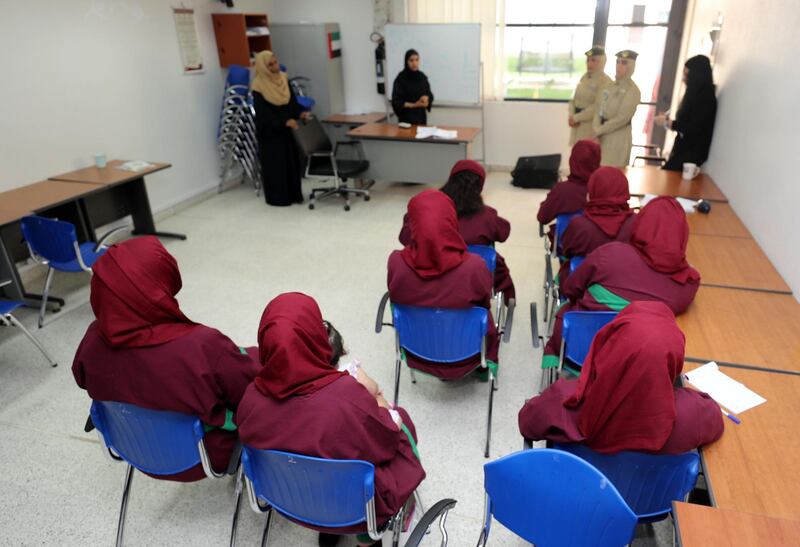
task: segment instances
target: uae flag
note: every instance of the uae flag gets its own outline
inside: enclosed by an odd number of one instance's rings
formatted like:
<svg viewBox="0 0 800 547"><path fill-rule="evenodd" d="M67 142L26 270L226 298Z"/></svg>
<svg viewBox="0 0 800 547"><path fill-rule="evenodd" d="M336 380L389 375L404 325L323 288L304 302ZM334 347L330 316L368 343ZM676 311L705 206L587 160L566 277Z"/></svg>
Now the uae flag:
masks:
<svg viewBox="0 0 800 547"><path fill-rule="evenodd" d="M341 47L340 32L332 32L327 34L328 40L329 58L335 58L341 56Z"/></svg>

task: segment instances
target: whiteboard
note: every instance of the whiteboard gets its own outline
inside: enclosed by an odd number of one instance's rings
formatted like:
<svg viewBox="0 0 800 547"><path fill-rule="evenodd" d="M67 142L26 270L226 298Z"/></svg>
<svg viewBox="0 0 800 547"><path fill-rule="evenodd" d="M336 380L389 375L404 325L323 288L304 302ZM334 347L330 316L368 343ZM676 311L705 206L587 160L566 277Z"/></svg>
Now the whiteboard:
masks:
<svg viewBox="0 0 800 547"><path fill-rule="evenodd" d="M409 49L416 49L420 55L420 70L428 76L435 103L476 105L480 103L480 52L481 28L479 23L468 24L386 24L384 33L387 63L387 74L390 84L386 92L390 94L397 74L404 69L404 54Z"/></svg>

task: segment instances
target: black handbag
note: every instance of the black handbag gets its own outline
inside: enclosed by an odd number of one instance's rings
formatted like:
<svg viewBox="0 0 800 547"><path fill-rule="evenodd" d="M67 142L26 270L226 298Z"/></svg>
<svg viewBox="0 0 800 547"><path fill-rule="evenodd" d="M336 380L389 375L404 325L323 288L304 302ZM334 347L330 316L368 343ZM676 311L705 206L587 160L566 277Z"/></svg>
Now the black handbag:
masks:
<svg viewBox="0 0 800 547"><path fill-rule="evenodd" d="M517 161L516 165L511 173L512 177L512 185L524 188L532 188L549 189L553 187L559 178L559 170L561 162L561 154L554 154L550 155L520 157Z"/></svg>

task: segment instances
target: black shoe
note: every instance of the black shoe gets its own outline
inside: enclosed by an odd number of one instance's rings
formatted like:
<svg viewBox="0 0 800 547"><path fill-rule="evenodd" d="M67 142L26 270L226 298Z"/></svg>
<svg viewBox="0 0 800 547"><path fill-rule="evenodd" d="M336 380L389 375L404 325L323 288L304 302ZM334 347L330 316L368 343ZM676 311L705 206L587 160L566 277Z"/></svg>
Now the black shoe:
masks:
<svg viewBox="0 0 800 547"><path fill-rule="evenodd" d="M339 542L341 537L340 535L324 533L320 532L319 534L318 543L319 547L332 547L337 546Z"/></svg>

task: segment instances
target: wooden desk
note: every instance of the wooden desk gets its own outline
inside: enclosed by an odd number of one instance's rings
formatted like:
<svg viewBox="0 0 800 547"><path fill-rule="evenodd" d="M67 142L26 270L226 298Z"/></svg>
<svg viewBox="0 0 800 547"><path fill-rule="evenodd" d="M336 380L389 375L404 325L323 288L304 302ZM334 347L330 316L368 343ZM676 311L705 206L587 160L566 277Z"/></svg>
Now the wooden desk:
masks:
<svg viewBox="0 0 800 547"><path fill-rule="evenodd" d="M629 190L632 195L652 194L686 198L695 200L700 199L718 202L727 202L728 200L709 175L701 174L691 181L683 180L680 172L669 171L653 166L629 167L625 170L629 183Z"/></svg>
<svg viewBox="0 0 800 547"><path fill-rule="evenodd" d="M800 304L790 295L701 286L694 301L686 312L676 319L686 338L686 356L706 360L715 360L752 365L788 371L800 371ZM781 379L787 375L773 374ZM795 427L800 428L800 421Z"/></svg>
<svg viewBox="0 0 800 547"><path fill-rule="evenodd" d="M788 294L793 293L755 241L749 238L735 238L692 234L689 238L687 250L687 258L691 265L700 271L702 277L701 284L719 285L735 288L768 290Z"/></svg>
<svg viewBox="0 0 800 547"><path fill-rule="evenodd" d="M800 467L797 462L800 446L798 427L800 420L800 377L758 371L724 368L724 373L765 398L766 402L741 414L741 425L724 418L725 430L720 440L700 449L706 477L715 507L765 514L776 517L800 520ZM687 365L688 370L698 365Z"/></svg>
<svg viewBox="0 0 800 547"><path fill-rule="evenodd" d="M9 204L3 203L0 206L0 227L18 221L23 217L32 213L31 210L7 208Z"/></svg>
<svg viewBox="0 0 800 547"><path fill-rule="evenodd" d="M708 214L704 214L696 212L687 214L687 219L691 234L719 236L742 238L750 238L751 234L736 214L733 209L729 204L720 202L711 203L711 210Z"/></svg>
<svg viewBox="0 0 800 547"><path fill-rule="evenodd" d="M800 521L788 520L738 511L714 508L674 501L673 506L678 544L682 547L734 547L738 546L759 547L772 547L797 546L800 541Z"/></svg>
<svg viewBox="0 0 800 547"><path fill-rule="evenodd" d="M82 184L69 182L65 183L47 180L20 187L0 193L0 209L15 211L27 210L37 212L69 202L94 192L95 188Z"/></svg>
<svg viewBox="0 0 800 547"><path fill-rule="evenodd" d="M415 139L417 125L407 129L400 128L398 124L388 124L368 123L345 133L348 138L360 140L370 167L363 177L367 179L400 182L433 183L440 184L446 181L449 172L456 161L469 158L471 143L480 132L479 128L459 127L441 127L445 129L458 131L455 139L439 139L435 138Z"/></svg>
<svg viewBox="0 0 800 547"><path fill-rule="evenodd" d="M323 123L349 125L359 125L382 122L386 119L386 114L379 112L371 112L373 113L351 114L333 114L321 120Z"/></svg>
<svg viewBox="0 0 800 547"><path fill-rule="evenodd" d="M63 174L49 177L50 180L66 181L99 185L106 186L120 184L144 177L145 176L171 167L171 164L165 163L158 163L152 162L153 167L148 168L137 172L132 172L117 168L128 160L113 160L108 162L106 167L102 169L92 166Z"/></svg>

